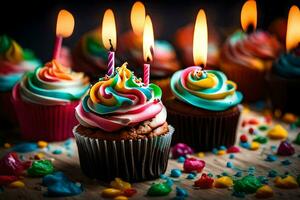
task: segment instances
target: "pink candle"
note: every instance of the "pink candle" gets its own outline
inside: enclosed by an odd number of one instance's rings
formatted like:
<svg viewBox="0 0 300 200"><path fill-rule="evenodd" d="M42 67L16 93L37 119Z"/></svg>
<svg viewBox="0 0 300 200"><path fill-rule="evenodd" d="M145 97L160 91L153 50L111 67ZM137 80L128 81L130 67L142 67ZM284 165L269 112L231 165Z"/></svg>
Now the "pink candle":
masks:
<svg viewBox="0 0 300 200"><path fill-rule="evenodd" d="M115 52L113 51L109 51L108 54L108 76L113 76L114 74L115 57Z"/></svg>
<svg viewBox="0 0 300 200"><path fill-rule="evenodd" d="M149 85L150 73L150 64L146 63L144 65L144 75L143 82L144 80L144 85L147 86Z"/></svg>
<svg viewBox="0 0 300 200"><path fill-rule="evenodd" d="M61 36L56 36L54 47L53 55L53 59L59 59L60 53L61 48L62 44L63 37Z"/></svg>

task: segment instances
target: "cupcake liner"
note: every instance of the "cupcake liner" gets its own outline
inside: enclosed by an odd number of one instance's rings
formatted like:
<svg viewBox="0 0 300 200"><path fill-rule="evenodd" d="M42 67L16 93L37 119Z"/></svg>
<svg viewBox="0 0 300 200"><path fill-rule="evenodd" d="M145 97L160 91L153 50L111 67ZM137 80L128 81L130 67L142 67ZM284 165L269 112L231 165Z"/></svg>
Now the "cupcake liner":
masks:
<svg viewBox="0 0 300 200"><path fill-rule="evenodd" d="M279 76L273 73L269 73L268 75L267 73L266 79L268 87L268 96L271 103L271 106L273 110L280 109L283 113L288 112L294 113L296 114L300 114L300 105L299 107L300 98L298 94L296 93L300 91L300 80L298 79L290 79L282 77Z"/></svg>
<svg viewBox="0 0 300 200"><path fill-rule="evenodd" d="M77 145L81 168L84 174L89 177L107 181L113 180L116 176L128 181L134 182L153 179L157 178L166 171L169 155L172 136L174 131L173 127L169 126L169 133L163 135L150 138L133 140L124 140L116 141L104 140L82 136L81 134L76 132L77 125L73 130Z"/></svg>
<svg viewBox="0 0 300 200"><path fill-rule="evenodd" d="M205 115L199 116L186 114L175 112L169 109L168 110L168 122L173 124L176 131L173 137L172 142L174 144L179 143L185 143L192 147L195 151L209 151L213 149L213 148L217 148L223 145L228 147L234 145L236 137L236 132L240 114L241 113L240 109L231 113L226 115L204 116Z"/></svg>
<svg viewBox="0 0 300 200"><path fill-rule="evenodd" d="M32 103L23 101L20 96L19 89L20 87L19 84L14 87L13 92L13 102L17 115L20 126L22 138L28 140L34 140L57 141L61 141L73 136L72 131L73 127L78 123L75 117L75 108L79 103L81 101L74 101L66 105L60 105L50 106L34 104Z"/></svg>
<svg viewBox="0 0 300 200"><path fill-rule="evenodd" d="M0 92L0 111L1 109L0 115L1 127L14 127L18 125L17 120L16 113L14 112L12 100L12 91L8 91L6 92Z"/></svg>

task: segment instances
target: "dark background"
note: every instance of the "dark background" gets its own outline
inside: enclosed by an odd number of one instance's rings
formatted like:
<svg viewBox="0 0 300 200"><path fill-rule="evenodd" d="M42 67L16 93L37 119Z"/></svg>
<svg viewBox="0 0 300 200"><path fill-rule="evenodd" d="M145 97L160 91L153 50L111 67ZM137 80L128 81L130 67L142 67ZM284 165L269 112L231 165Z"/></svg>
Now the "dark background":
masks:
<svg viewBox="0 0 300 200"><path fill-rule="evenodd" d="M103 14L105 9L112 8L115 12L118 34L130 29L130 10L135 1L95 0L28 0L24 1L10 0L2 1L0 13L0 30L1 34L5 33L17 40L23 47L30 48L35 51L36 55L44 61L51 57L53 44L55 34L56 18L60 9L66 9L74 15L75 19L75 28L72 36L64 40L64 45L72 47L83 33L91 29L95 28L101 24ZM208 19L209 29L214 29L223 39L228 32L240 27L240 12L242 5L246 1L232 0L153 0L151 1L144 1L147 13L151 15L154 25L155 37L163 39L171 40L175 32L178 28L194 21L199 9L204 7ZM289 8L294 4L300 6L300 0L257 0L258 10L258 28L263 29L267 29L271 22L278 17L282 17L287 18Z"/></svg>

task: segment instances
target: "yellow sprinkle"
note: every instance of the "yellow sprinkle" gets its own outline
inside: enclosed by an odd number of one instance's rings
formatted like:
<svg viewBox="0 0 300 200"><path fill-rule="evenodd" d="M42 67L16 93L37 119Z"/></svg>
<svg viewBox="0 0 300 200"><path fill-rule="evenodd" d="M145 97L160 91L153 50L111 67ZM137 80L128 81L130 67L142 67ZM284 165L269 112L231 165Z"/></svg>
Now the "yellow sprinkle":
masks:
<svg viewBox="0 0 300 200"><path fill-rule="evenodd" d="M111 187L116 189L123 190L129 189L131 188L131 184L127 182L122 180L123 179L117 178L116 177L114 181L111 181L110 185Z"/></svg>
<svg viewBox="0 0 300 200"><path fill-rule="evenodd" d="M255 197L256 196L258 198L268 198L273 196L274 195L273 192L272 188L270 186L266 185L265 185L261 187L256 191Z"/></svg>
<svg viewBox="0 0 300 200"><path fill-rule="evenodd" d="M227 176L223 176L215 180L214 185L216 188L227 188L233 186L233 182L231 178Z"/></svg>
<svg viewBox="0 0 300 200"><path fill-rule="evenodd" d="M112 198L122 195L122 191L118 189L112 188L107 188L102 191L102 196L106 198Z"/></svg>
<svg viewBox="0 0 300 200"><path fill-rule="evenodd" d="M217 153L217 155L222 155L226 154L226 151L224 150L219 150Z"/></svg>
<svg viewBox="0 0 300 200"><path fill-rule="evenodd" d="M38 143L37 144L39 148L44 148L48 146L48 143L45 141L38 141Z"/></svg>
<svg viewBox="0 0 300 200"><path fill-rule="evenodd" d="M250 149L253 150L258 150L260 146L260 143L254 141L254 142L251 143Z"/></svg>
<svg viewBox="0 0 300 200"><path fill-rule="evenodd" d="M200 158L206 157L205 156L204 152L200 152L199 153L198 152L196 156Z"/></svg>
<svg viewBox="0 0 300 200"><path fill-rule="evenodd" d="M274 116L277 118L281 118L279 117L283 114L282 113L280 110L276 109L274 113Z"/></svg>
<svg viewBox="0 0 300 200"><path fill-rule="evenodd" d="M296 180L293 176L287 175L289 176L287 176L283 178L282 178L278 176L276 177L274 181L275 185L276 186L280 188L287 188L285 189L293 188L297 188L298 186L298 184Z"/></svg>
<svg viewBox="0 0 300 200"><path fill-rule="evenodd" d="M282 119L284 122L289 123L293 123L297 121L297 116L291 113L288 113L284 114L284 115Z"/></svg>
<svg viewBox="0 0 300 200"><path fill-rule="evenodd" d="M10 148L11 146L11 144L9 143L5 143L4 146L4 148Z"/></svg>
<svg viewBox="0 0 300 200"><path fill-rule="evenodd" d="M38 160L39 160L45 157L45 154L41 153L38 153L34 155L34 158Z"/></svg>
<svg viewBox="0 0 300 200"><path fill-rule="evenodd" d="M288 134L288 132L280 125L278 124L276 125L270 130L269 131L267 134L267 136L271 138L272 139L283 139L287 138Z"/></svg>
<svg viewBox="0 0 300 200"><path fill-rule="evenodd" d="M245 114L249 113L250 111L249 106L248 105L244 105L243 107L243 111L241 111Z"/></svg>
<svg viewBox="0 0 300 200"><path fill-rule="evenodd" d="M11 183L10 182L9 187L14 188L20 188L25 187L25 184L21 181L15 181Z"/></svg>
<svg viewBox="0 0 300 200"><path fill-rule="evenodd" d="M113 199L115 200L127 200L129 199L125 196L118 196Z"/></svg>

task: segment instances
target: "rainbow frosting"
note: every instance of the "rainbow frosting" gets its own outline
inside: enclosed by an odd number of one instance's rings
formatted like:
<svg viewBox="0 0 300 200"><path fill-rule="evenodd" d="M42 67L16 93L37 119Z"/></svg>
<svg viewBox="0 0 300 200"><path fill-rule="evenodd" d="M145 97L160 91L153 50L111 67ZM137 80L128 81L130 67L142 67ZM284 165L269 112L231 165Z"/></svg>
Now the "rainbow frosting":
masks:
<svg viewBox="0 0 300 200"><path fill-rule="evenodd" d="M137 125L144 121L149 120L151 128L155 128L160 126L166 122L166 110L160 100L162 93L161 89L156 84L150 84L146 87L127 67L127 63L124 63L122 66L116 69L116 74L111 77L106 76L93 85L87 95L83 99L81 103L76 108L76 116L81 125L91 128L98 128L107 132L114 132L126 127L132 127Z"/></svg>
<svg viewBox="0 0 300 200"><path fill-rule="evenodd" d="M0 91L2 92L6 91L10 91L13 87L21 78L25 72L33 70L41 64L34 56L32 52L28 50L24 50L20 47L18 43L17 43L9 37L3 34L0 38Z"/></svg>
<svg viewBox="0 0 300 200"><path fill-rule="evenodd" d="M273 66L273 70L278 74L284 77L289 78L299 78L300 76L300 56L293 53L284 53L286 54L282 54L277 61L278 62L275 62Z"/></svg>
<svg viewBox="0 0 300 200"><path fill-rule="evenodd" d="M240 31L237 31L229 38L225 44L221 55L221 59L223 63L227 63L230 65L237 65L237 66L253 68L258 70L263 71L270 68L274 59L278 56L281 50L280 45L276 38L265 32L259 31L254 32L250 34L245 33Z"/></svg>
<svg viewBox="0 0 300 200"><path fill-rule="evenodd" d="M242 101L242 94L236 90L237 86L234 82L228 80L225 74L219 71L213 70L204 70L200 67L193 66L177 72L172 76L171 81L171 88L174 95L180 100L196 107L208 110L217 111L222 111L227 109L238 104Z"/></svg>
<svg viewBox="0 0 300 200"><path fill-rule="evenodd" d="M76 100L80 100L83 95L85 94L89 87L89 82L87 77L85 77L83 73L78 73L72 72L70 68L63 66L55 60L53 60L45 64L45 66L37 68L32 72L28 72L23 78L20 83L20 92L22 99L28 102L44 105L64 105L72 101Z"/></svg>

